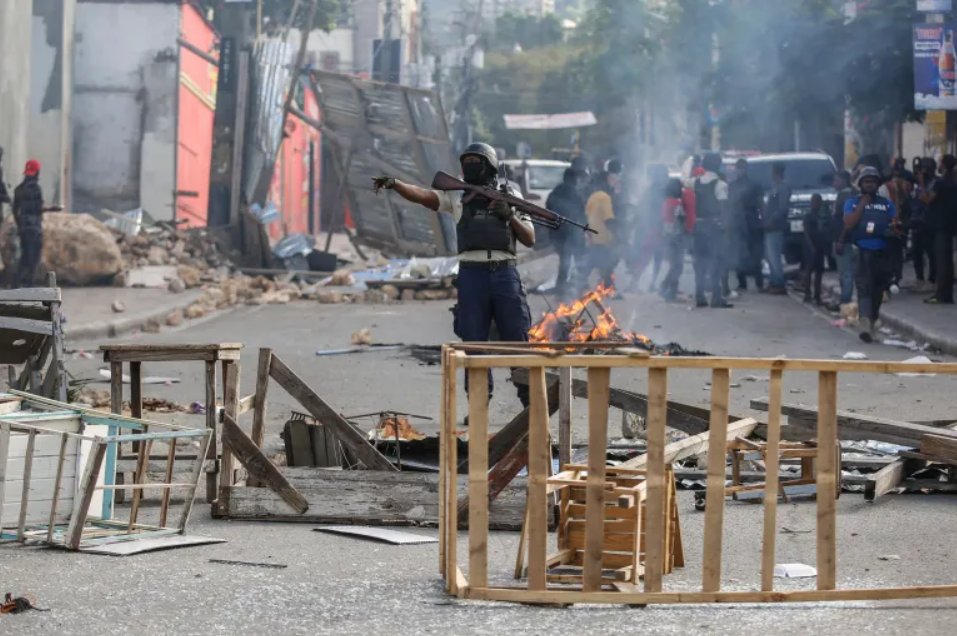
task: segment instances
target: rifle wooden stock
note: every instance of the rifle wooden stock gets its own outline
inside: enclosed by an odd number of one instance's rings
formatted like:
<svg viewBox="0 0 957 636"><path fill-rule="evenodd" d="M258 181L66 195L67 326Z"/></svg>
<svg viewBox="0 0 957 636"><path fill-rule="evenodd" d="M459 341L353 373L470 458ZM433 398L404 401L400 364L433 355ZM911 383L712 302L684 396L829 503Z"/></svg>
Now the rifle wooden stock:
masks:
<svg viewBox="0 0 957 636"><path fill-rule="evenodd" d="M571 220L543 207L534 204L516 196L491 188L469 184L443 171L438 171L435 176L431 186L434 190L447 191L468 191L494 201L504 201L515 208L556 227L566 224L581 228L585 231L597 234L597 232L586 224L582 224Z"/></svg>

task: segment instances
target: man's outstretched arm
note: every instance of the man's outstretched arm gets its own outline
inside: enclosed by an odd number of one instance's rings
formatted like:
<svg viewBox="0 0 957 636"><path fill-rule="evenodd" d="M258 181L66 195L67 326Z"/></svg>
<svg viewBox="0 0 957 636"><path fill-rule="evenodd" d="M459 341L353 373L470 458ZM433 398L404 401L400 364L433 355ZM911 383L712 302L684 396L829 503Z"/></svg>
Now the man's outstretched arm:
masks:
<svg viewBox="0 0 957 636"><path fill-rule="evenodd" d="M434 211L438 211L440 204L439 198L435 191L428 189L405 183L397 179L390 177L374 177L373 182L374 191L377 193L382 189L386 189L393 190L406 200L426 207Z"/></svg>

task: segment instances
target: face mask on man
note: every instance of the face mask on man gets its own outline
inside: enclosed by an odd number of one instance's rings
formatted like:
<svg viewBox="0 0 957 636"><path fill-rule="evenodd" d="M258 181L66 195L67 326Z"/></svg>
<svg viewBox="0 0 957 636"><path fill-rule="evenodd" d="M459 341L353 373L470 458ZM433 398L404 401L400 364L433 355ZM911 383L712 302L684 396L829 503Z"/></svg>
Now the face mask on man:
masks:
<svg viewBox="0 0 957 636"><path fill-rule="evenodd" d="M474 185L483 185L488 181L485 164L481 162L471 162L462 164L463 174L465 182Z"/></svg>

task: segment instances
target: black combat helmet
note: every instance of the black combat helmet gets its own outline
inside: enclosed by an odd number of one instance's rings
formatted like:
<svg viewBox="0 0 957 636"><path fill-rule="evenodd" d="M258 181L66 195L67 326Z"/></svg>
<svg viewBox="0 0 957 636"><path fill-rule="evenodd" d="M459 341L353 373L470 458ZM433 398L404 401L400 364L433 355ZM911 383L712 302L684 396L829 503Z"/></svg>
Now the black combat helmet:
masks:
<svg viewBox="0 0 957 636"><path fill-rule="evenodd" d="M493 147L485 143L475 142L467 146L460 156L460 162L466 155L471 155L478 156L485 159L490 167L497 173L499 168L499 162L496 152Z"/></svg>

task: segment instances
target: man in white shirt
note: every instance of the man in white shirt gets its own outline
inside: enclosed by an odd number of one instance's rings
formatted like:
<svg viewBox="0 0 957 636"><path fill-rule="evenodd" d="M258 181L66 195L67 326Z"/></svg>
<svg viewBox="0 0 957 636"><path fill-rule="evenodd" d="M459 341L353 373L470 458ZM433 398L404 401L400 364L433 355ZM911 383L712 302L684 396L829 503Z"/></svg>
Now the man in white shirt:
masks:
<svg viewBox="0 0 957 636"><path fill-rule="evenodd" d="M458 302L455 311L454 333L465 341L477 342L488 341L491 324L494 319L502 341L527 341L531 320L523 284L517 268L516 241L531 248L535 241L534 227L530 218L503 202L494 201L468 193L444 192L411 185L390 177L373 178L375 189L391 189L405 199L440 213L452 214L457 226L457 241L459 257ZM466 148L460 158L464 180L469 184L493 188L498 186L498 160L494 148L482 143L473 143ZM518 393L523 405L528 405L528 388L519 384ZM489 378L489 393L493 392L490 373Z"/></svg>

